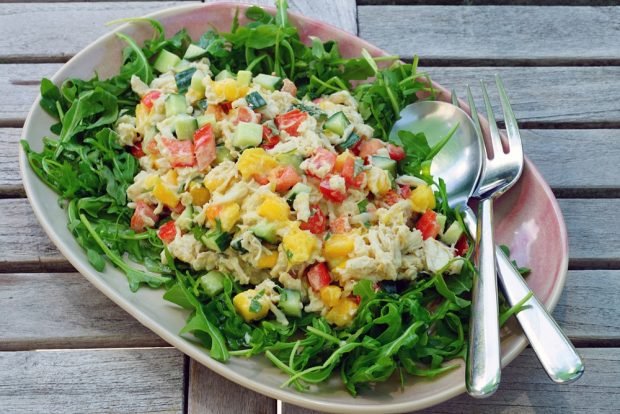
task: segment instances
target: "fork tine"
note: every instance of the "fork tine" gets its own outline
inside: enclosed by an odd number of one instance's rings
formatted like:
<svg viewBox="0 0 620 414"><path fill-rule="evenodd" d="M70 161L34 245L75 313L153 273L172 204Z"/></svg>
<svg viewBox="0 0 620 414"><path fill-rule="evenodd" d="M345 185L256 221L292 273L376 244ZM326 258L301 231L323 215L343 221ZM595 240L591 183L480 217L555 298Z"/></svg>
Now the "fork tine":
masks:
<svg viewBox="0 0 620 414"><path fill-rule="evenodd" d="M493 158L496 158L502 154L503 154L503 149L499 132L494 114L491 105L490 101L485 84L482 80L480 82L483 94L483 97L487 113L491 138L491 142L493 150Z"/></svg>
<svg viewBox="0 0 620 414"><path fill-rule="evenodd" d="M483 140L483 136L479 118L477 110L470 87L469 85L466 85L468 102L470 109L471 118L474 122L474 126L479 138Z"/></svg>
<svg viewBox="0 0 620 414"><path fill-rule="evenodd" d="M457 95L455 90L453 89L451 89L451 98L452 104L458 107L459 107L459 104Z"/></svg>
<svg viewBox="0 0 620 414"><path fill-rule="evenodd" d="M501 78L497 73L495 76L496 84L498 89L506 126L507 134L509 141L509 149L511 156L518 156L523 157L522 143L516 118L512 109Z"/></svg>

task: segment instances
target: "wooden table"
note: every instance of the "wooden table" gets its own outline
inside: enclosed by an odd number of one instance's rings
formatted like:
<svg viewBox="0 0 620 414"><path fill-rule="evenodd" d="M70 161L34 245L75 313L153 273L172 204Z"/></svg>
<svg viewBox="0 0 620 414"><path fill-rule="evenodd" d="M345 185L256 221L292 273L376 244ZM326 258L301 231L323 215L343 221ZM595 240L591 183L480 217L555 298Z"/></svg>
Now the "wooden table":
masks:
<svg viewBox="0 0 620 414"><path fill-rule="evenodd" d="M618 412L620 404L620 266L620 23L620 7L582 7L586 0L549 0L544 2L566 6L532 6L536 1L513 0L514 5L469 6L467 0L397 0L393 1L353 0L291 0L292 8L310 16L326 20L406 58L418 53L425 68L440 83L463 91L463 85L501 73L521 124L526 154L536 163L560 200L568 228L570 243L570 268L566 287L554 315L586 359L586 375L574 385L555 386L546 378L531 350L527 350L505 370L500 391L490 399L479 401L462 396L426 412L500 412L525 413ZM17 166L17 145L25 117L38 91L39 80L56 72L70 57L107 30L103 23L117 18L138 16L183 2L84 2L12 3L0 1L0 253L0 413L128 412L247 413L308 413L246 390L212 373L169 346L102 295L68 264L47 238L34 217L24 193Z"/></svg>

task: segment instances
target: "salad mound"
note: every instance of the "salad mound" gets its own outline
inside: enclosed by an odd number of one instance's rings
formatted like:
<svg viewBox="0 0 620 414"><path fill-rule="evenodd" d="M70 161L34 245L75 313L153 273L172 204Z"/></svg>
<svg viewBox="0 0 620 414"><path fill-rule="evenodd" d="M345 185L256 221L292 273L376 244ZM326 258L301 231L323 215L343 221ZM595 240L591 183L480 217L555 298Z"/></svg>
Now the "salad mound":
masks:
<svg viewBox="0 0 620 414"><path fill-rule="evenodd" d="M57 120L39 153L21 141L31 168L56 193L66 209L69 229L97 272L110 263L124 273L133 292L142 286L165 289L164 299L190 312L180 335L204 345L215 360L262 354L290 377L285 384L303 391L328 380L336 371L351 395L395 375L436 376L458 365L443 362L465 356L473 266L469 259L471 252L459 212L448 207L444 182L429 173L432 159L450 135L431 148L424 135L402 131L397 138L388 135L402 108L418 99L419 92L434 97L425 74L418 72L417 61L402 63L395 56L343 58L336 42L310 38L306 45L287 17L287 1L279 0L275 17L256 6L245 10L250 23L241 26L236 16L228 34L209 30L196 42L183 30L166 39L161 23L147 19L134 19L152 25L156 35L141 46L124 34L117 35L127 43L119 74L109 79L66 79L60 86L43 78L40 105Z"/></svg>

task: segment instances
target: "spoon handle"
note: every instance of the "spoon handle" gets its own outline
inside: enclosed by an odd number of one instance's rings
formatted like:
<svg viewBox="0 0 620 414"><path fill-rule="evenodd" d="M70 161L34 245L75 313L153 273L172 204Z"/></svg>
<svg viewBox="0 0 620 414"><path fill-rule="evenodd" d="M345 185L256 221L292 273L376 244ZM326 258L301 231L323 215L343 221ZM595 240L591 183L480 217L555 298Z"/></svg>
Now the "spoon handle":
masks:
<svg viewBox="0 0 620 414"><path fill-rule="evenodd" d="M478 398L484 398L493 394L498 388L501 375L498 315L498 303L495 255L492 221L493 209L493 200L489 198L481 201L479 205L479 220L476 233L477 245L477 253L479 272L473 277L472 299L469 335L468 357L466 363L466 384L468 393L472 396Z"/></svg>
<svg viewBox="0 0 620 414"><path fill-rule="evenodd" d="M543 367L552 381L559 383L567 383L577 380L584 373L584 364L570 341L562 331L553 318L535 296L531 296L524 306L523 310L517 313L516 317ZM506 299L511 306L518 304L522 299L531 293L531 291L521 276L500 248L496 246L495 251L498 274ZM476 218L472 210L467 207L464 211L464 220L471 234L476 228Z"/></svg>

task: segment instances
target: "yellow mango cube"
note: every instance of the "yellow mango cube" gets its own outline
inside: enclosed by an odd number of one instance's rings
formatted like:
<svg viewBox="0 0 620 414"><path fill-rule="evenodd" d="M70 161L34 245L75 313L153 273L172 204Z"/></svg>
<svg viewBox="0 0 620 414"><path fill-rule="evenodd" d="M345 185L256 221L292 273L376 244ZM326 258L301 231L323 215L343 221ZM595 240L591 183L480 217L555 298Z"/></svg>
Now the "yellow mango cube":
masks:
<svg viewBox="0 0 620 414"><path fill-rule="evenodd" d="M172 209L176 207L179 202L179 198L177 194L171 190L162 182L158 181L155 185L152 193L155 198L159 201L164 204L168 207Z"/></svg>
<svg viewBox="0 0 620 414"><path fill-rule="evenodd" d="M336 306L339 302L342 290L339 286L332 285L328 285L320 289L320 297L322 302L326 305L330 307Z"/></svg>
<svg viewBox="0 0 620 414"><path fill-rule="evenodd" d="M225 205L221 210L218 217L221 223L222 229L228 233L235 225L240 218L240 206L236 203L231 203Z"/></svg>
<svg viewBox="0 0 620 414"><path fill-rule="evenodd" d="M331 324L335 325L339 327L343 327L349 325L353 319L359 306L352 299L346 298L342 298L336 305L329 310L325 316L326 320Z"/></svg>
<svg viewBox="0 0 620 414"><path fill-rule="evenodd" d="M271 300L258 292L254 288L238 293L233 299L233 304L238 314L242 316L246 322L262 319L268 314L270 306L269 305Z"/></svg>
<svg viewBox="0 0 620 414"><path fill-rule="evenodd" d="M204 179L203 183L206 188L212 193L220 186L221 186L225 179L220 177L214 178L208 176Z"/></svg>
<svg viewBox="0 0 620 414"><path fill-rule="evenodd" d="M293 225L288 233L283 238L282 244L287 254L290 263L294 265L303 263L309 261L313 251L316 247L317 243L317 238L307 231L301 230L297 225Z"/></svg>
<svg viewBox="0 0 620 414"><path fill-rule="evenodd" d="M194 185L190 187L190 194L192 198L192 204L196 206L202 206L208 202L210 197L209 190L201 185Z"/></svg>
<svg viewBox="0 0 620 414"><path fill-rule="evenodd" d="M171 169L163 176L163 180L168 184L175 186L178 185L178 175L176 171L177 170Z"/></svg>
<svg viewBox="0 0 620 414"><path fill-rule="evenodd" d="M271 252L268 254L262 254L258 260L257 265L258 269L269 269L273 268L276 264L278 260L279 255L278 252Z"/></svg>
<svg viewBox="0 0 620 414"><path fill-rule="evenodd" d="M288 220L290 213L290 208L287 202L275 196L271 196L266 198L259 206L256 212L261 216L269 220L276 221L284 221Z"/></svg>
<svg viewBox="0 0 620 414"><path fill-rule="evenodd" d="M430 186L424 185L420 185L411 192L409 199L411 203L414 212L423 213L430 209L434 209L436 205L435 197L433 192Z"/></svg>
<svg viewBox="0 0 620 414"><path fill-rule="evenodd" d="M160 182L161 178L157 175L154 174L149 176L144 180L144 185L145 189L150 190L154 188L156 184Z"/></svg>
<svg viewBox="0 0 620 414"><path fill-rule="evenodd" d="M249 179L255 174L266 174L279 165L273 157L266 153L264 149L260 148L249 148L242 153L237 162L237 167L239 171L244 179Z"/></svg>
<svg viewBox="0 0 620 414"><path fill-rule="evenodd" d="M339 259L344 259L353 251L354 247L354 240L352 234L333 234L329 239L325 241L323 248L323 253L324 257L328 260Z"/></svg>

